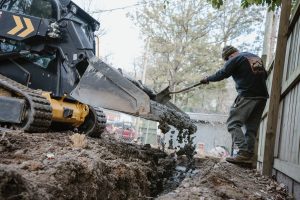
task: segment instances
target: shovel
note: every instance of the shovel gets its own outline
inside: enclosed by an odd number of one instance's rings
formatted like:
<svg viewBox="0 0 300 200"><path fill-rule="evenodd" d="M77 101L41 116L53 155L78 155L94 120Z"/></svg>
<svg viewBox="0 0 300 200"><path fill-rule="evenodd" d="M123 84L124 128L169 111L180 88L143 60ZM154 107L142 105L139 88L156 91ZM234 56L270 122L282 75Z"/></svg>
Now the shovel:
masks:
<svg viewBox="0 0 300 200"><path fill-rule="evenodd" d="M163 104L167 103L171 98L171 94L181 93L182 92L187 91L200 85L205 84L200 82L200 83L195 84L181 90L175 91L171 91L169 90L169 86L167 87L163 90L157 94L156 95L155 100L160 103Z"/></svg>

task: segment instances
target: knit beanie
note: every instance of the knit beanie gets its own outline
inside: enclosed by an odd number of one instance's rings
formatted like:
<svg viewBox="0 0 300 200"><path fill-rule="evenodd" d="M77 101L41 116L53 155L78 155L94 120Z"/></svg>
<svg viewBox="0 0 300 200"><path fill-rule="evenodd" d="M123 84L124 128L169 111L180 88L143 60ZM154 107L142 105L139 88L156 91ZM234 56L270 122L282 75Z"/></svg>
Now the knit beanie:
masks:
<svg viewBox="0 0 300 200"><path fill-rule="evenodd" d="M227 61L229 56L234 53L238 51L238 49L234 47L229 45L230 46L225 46L222 51L222 58L226 61Z"/></svg>

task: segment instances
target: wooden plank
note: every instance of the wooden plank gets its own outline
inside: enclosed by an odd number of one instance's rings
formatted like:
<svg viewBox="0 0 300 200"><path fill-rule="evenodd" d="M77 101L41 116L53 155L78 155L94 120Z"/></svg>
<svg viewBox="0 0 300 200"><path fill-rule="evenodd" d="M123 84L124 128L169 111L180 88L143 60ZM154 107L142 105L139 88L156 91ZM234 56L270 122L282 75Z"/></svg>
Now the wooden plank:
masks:
<svg viewBox="0 0 300 200"><path fill-rule="evenodd" d="M267 116L261 123L261 127L259 139L258 155L258 161L262 162L263 160L264 145L265 141L265 134L266 126Z"/></svg>
<svg viewBox="0 0 300 200"><path fill-rule="evenodd" d="M263 121L262 119L261 126L260 134L259 143L260 141L258 152L260 158L262 159L260 159L262 162L263 158L262 160L263 156L264 147L263 145L265 141L265 129L266 123L265 123L267 118L267 116Z"/></svg>
<svg viewBox="0 0 300 200"><path fill-rule="evenodd" d="M291 94L291 100L292 98L291 105L291 112L289 113L290 117L290 128L288 133L287 131L288 137L289 135L288 150L288 155L287 160L291 162L292 162L293 141L295 134L294 130L295 122L295 112L297 100L296 97L296 90L294 89L290 92Z"/></svg>
<svg viewBox="0 0 300 200"><path fill-rule="evenodd" d="M300 102L298 101L297 100L297 105L296 110L298 111L296 115L296 122L298 122L295 127L295 132L297 133L294 143L294 150L296 154L297 154L295 159L294 162L295 163L296 163L300 164L300 122L299 124L300 120ZM298 84L297 87L298 93L297 98L299 101L300 97L300 84Z"/></svg>
<svg viewBox="0 0 300 200"><path fill-rule="evenodd" d="M293 9L294 11L292 14L291 20L292 19L290 24L288 34L290 34L294 29L296 23L298 22L300 14L300 1L298 0L296 5L295 7L294 5L295 9Z"/></svg>
<svg viewBox="0 0 300 200"><path fill-rule="evenodd" d="M287 128L283 130L282 135L283 133L286 137L286 141L284 146L285 148L284 147L285 155L285 159L283 160L288 161L289 155L290 154L289 149L290 135L291 125L291 121L292 115L291 117L292 109L292 105L293 101L292 94L290 91L290 94L289 92L287 96L289 99L289 103L287 104L288 108L287 117Z"/></svg>
<svg viewBox="0 0 300 200"><path fill-rule="evenodd" d="M266 103L266 105L262 115L262 119L266 117L268 114L269 102L269 98Z"/></svg>
<svg viewBox="0 0 300 200"><path fill-rule="evenodd" d="M268 91L271 91L271 85L273 77L273 68L270 72L266 82ZM263 113L262 118L266 117L267 113L268 115L269 107L270 99L268 99L264 110Z"/></svg>
<svg viewBox="0 0 300 200"><path fill-rule="evenodd" d="M290 75L292 75L296 68L296 60L297 56L296 52L297 54L297 49L298 49L296 45L297 43L298 33L296 28L295 31L293 33L294 37L293 46L293 62L292 67L290 73ZM298 23L296 24L297 26L295 27L298 27Z"/></svg>
<svg viewBox="0 0 300 200"><path fill-rule="evenodd" d="M289 61L289 62L287 66L288 67L287 70L287 77L283 79L283 83L290 77L292 70L292 69L294 65L294 52L295 48L294 47L295 33L293 32L290 37L291 37L291 47L289 51L289 58L285 58L290 60Z"/></svg>
<svg viewBox="0 0 300 200"><path fill-rule="evenodd" d="M263 137L262 133L264 132L262 132L263 128L263 124L264 126L263 121L264 121L263 119L260 123L259 130L258 135L259 133L259 137L258 144L259 142L258 149L257 155L258 153L257 157L258 155L257 160L260 161L261 159L261 142L263 141Z"/></svg>
<svg viewBox="0 0 300 200"><path fill-rule="evenodd" d="M295 181L300 182L300 166L295 164L280 160L281 159L275 159L274 162L274 168L290 177L295 180Z"/></svg>
<svg viewBox="0 0 300 200"><path fill-rule="evenodd" d="M291 128L292 124L291 121L292 123L293 103L294 101L293 97L293 93L292 90L289 94L288 92L289 100L290 101L288 105L289 106L289 110L287 115L288 115L287 125L287 129L285 130L284 130L286 137L285 154L285 160L288 161L289 161L290 153L290 141L292 126Z"/></svg>
<svg viewBox="0 0 300 200"><path fill-rule="evenodd" d="M295 37L295 41L293 45L295 49L294 55L295 57L295 62L293 68L293 73L297 68L298 59L299 47L298 49L299 45L298 47L299 43L299 34L300 36L299 27L299 20L296 24L296 25L294 33L296 38Z"/></svg>
<svg viewBox="0 0 300 200"><path fill-rule="evenodd" d="M289 127L289 120L290 114L289 116L291 101L291 97L289 93L284 99L284 116L283 114L284 121L283 126L280 133L281 137L280 154L280 159L283 160L287 160L287 150L288 140L287 136L286 131Z"/></svg>
<svg viewBox="0 0 300 200"><path fill-rule="evenodd" d="M275 142L274 157L277 158L278 158L279 154L280 139L280 135L282 128L283 120L282 115L283 117L283 107L284 101L282 101L280 102L279 111L278 123L276 137Z"/></svg>
<svg viewBox="0 0 300 200"><path fill-rule="evenodd" d="M260 161L261 157L260 153L261 155L261 147L262 135L263 121L263 119L260 123L259 129L258 132L258 142L257 157L257 161Z"/></svg>
<svg viewBox="0 0 300 200"><path fill-rule="evenodd" d="M287 46L285 58L283 73L283 85L285 84L288 76L288 68L290 61L290 50L292 45L291 40L291 36L289 39L288 37Z"/></svg>
<svg viewBox="0 0 300 200"><path fill-rule="evenodd" d="M292 152L291 154L292 158L291 160L293 163L300 164L298 159L299 157L300 152L299 151L300 132L299 126L300 118L299 109L300 111L300 104L298 100L300 99L300 85L298 84L295 89L297 91L297 95L294 97L296 98L295 109L296 113L295 114L295 124L293 132L294 132L294 136L292 146Z"/></svg>
<svg viewBox="0 0 300 200"><path fill-rule="evenodd" d="M294 86L298 83L299 83L300 79L300 65L298 68L289 78L284 84L282 87L281 94L282 97L284 97L289 91L293 89Z"/></svg>
<svg viewBox="0 0 300 200"><path fill-rule="evenodd" d="M297 35L297 41L295 45L294 45L297 51L296 50L296 54L295 57L296 55L295 69L294 71L299 69L299 60L300 60L298 55L299 55L300 37L299 39L300 35L300 20L298 20L297 25L296 31Z"/></svg>
<svg viewBox="0 0 300 200"><path fill-rule="evenodd" d="M297 147L295 148L297 153L298 153L298 161L297 159L296 163L300 164L300 123L298 123L297 124L297 128L296 130L297 134L297 138L295 140L296 144L295 146ZM297 121L299 122L300 120L300 111L299 113L300 107L300 102L298 102L297 111L298 111L297 116ZM300 85L298 85L298 99L300 99Z"/></svg>
<svg viewBox="0 0 300 200"><path fill-rule="evenodd" d="M282 75L284 66L285 56L287 44L287 40L289 24L289 19L291 11L291 0L282 1L281 8L280 22L279 26L278 35L278 39L276 49L276 53L274 65L274 73L271 90L269 110L268 117L266 135L264 155L262 173L266 175L272 176L272 172L274 157L274 153L275 139L278 117L278 112L280 100L281 93Z"/></svg>
<svg viewBox="0 0 300 200"><path fill-rule="evenodd" d="M260 123L259 130L259 137L258 144L259 142L258 146L257 155L257 160L261 160L262 152L263 152L262 149L262 144L265 140L264 135L262 134L264 134L263 130L264 126L264 119L262 119Z"/></svg>
<svg viewBox="0 0 300 200"><path fill-rule="evenodd" d="M289 106L288 106L290 102L289 103L290 99L288 94L283 100L284 104L283 105L283 121L282 130L286 130L288 126L288 118ZM286 158L285 152L286 142L287 141L285 131L281 131L283 132L280 132L280 137L279 154L279 158L283 160L287 159Z"/></svg>

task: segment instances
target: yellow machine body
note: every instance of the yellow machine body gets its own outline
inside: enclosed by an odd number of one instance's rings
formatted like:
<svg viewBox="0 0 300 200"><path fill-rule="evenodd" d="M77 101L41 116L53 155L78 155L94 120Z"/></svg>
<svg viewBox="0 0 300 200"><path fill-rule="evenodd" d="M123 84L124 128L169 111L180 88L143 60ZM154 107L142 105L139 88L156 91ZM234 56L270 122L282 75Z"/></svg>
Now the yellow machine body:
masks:
<svg viewBox="0 0 300 200"><path fill-rule="evenodd" d="M85 120L85 119L89 112L89 107L86 105L79 102L71 103L73 102L68 102L64 101L64 97L60 99L56 99L52 98L50 93L45 92L45 93L41 94L48 99L51 105L52 109L52 121L57 122L61 122L70 124L75 127L77 127L81 125Z"/></svg>

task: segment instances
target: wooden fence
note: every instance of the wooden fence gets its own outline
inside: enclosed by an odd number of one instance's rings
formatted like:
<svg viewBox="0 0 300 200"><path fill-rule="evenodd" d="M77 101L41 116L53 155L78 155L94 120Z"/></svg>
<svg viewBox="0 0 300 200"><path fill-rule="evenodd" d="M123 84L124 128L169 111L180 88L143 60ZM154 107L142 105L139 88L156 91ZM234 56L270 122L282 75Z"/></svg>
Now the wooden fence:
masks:
<svg viewBox="0 0 300 200"><path fill-rule="evenodd" d="M299 2L293 10L294 11L290 20L289 31L284 63L280 96L280 100L276 133L275 145L273 162L273 171L276 175L277 171L288 177L293 181L300 183L300 83L300 22L299 18L300 8L300 2ZM267 104L261 123L259 131L258 158L258 168L260 168L264 161L266 133L267 132L268 110L269 106ZM273 70L273 65L271 65L268 78L268 87L271 88L274 69Z"/></svg>

